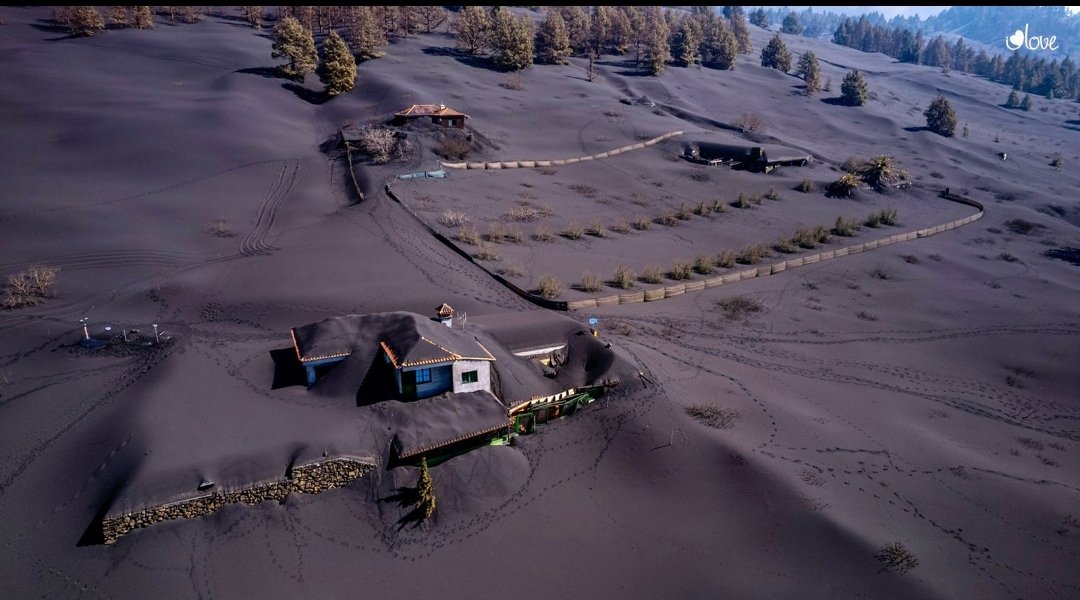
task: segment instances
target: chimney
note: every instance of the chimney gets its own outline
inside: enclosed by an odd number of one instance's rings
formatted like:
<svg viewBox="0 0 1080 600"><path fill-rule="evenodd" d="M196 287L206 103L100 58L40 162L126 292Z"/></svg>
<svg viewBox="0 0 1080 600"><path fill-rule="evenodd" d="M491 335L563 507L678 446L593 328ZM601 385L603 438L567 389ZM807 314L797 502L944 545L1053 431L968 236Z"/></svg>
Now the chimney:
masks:
<svg viewBox="0 0 1080 600"><path fill-rule="evenodd" d="M444 302L443 304L436 308L436 320L445 325L452 328L452 321L454 314L454 309Z"/></svg>
<svg viewBox="0 0 1080 600"><path fill-rule="evenodd" d="M446 109L446 108L445 104L440 104L439 107L440 111L442 111Z"/></svg>

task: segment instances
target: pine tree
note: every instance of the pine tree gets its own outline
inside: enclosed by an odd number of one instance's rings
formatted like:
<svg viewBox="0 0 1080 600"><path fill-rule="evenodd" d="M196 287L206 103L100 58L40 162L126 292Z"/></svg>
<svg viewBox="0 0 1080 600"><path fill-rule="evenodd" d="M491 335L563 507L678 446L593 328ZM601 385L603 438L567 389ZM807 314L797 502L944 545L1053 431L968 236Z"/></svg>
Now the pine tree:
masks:
<svg viewBox="0 0 1080 600"><path fill-rule="evenodd" d="M531 20L524 14L519 20L509 10L500 10L496 17L492 37L493 61L497 67L508 70L519 70L527 68L533 64L534 54L534 34Z"/></svg>
<svg viewBox="0 0 1080 600"><path fill-rule="evenodd" d="M684 18L679 24L674 36L673 35L672 54L676 63L685 67L691 66L697 63L698 50L701 40L701 36L694 22L688 18Z"/></svg>
<svg viewBox="0 0 1080 600"><path fill-rule="evenodd" d="M261 30L264 13L263 6L241 6L241 12L250 25L257 30Z"/></svg>
<svg viewBox="0 0 1080 600"><path fill-rule="evenodd" d="M1020 100L1019 96L1015 90L1011 90L1007 100L1004 107L1012 109L1019 108L1020 104Z"/></svg>
<svg viewBox="0 0 1080 600"><path fill-rule="evenodd" d="M731 27L738 44L738 51L743 54L752 52L752 46L749 28L741 6L730 6L730 16Z"/></svg>
<svg viewBox="0 0 1080 600"><path fill-rule="evenodd" d="M597 56L604 54L611 35L612 21L611 13L612 9L604 5L596 5L590 20L590 46L594 54Z"/></svg>
<svg viewBox="0 0 1080 600"><path fill-rule="evenodd" d="M102 16L94 6L75 6L71 14L71 18L69 29L72 35L87 37L93 36L105 30L104 20Z"/></svg>
<svg viewBox="0 0 1080 600"><path fill-rule="evenodd" d="M845 104L852 106L861 106L867 102L869 95L868 87L867 83L862 75L857 69L854 69L845 76L841 86L842 99Z"/></svg>
<svg viewBox="0 0 1080 600"><path fill-rule="evenodd" d="M668 38L670 34L668 23L661 13L659 7L651 6L645 20L646 44L644 55L646 70L650 75L657 76L662 74L670 57Z"/></svg>
<svg viewBox="0 0 1080 600"><path fill-rule="evenodd" d="M460 13L455 25L456 34L458 47L465 49L470 55L476 55L485 50L488 46L492 24L487 12L481 6L466 6Z"/></svg>
<svg viewBox="0 0 1080 600"><path fill-rule="evenodd" d="M759 8L751 13L749 19L750 24L752 24L758 27L766 29L770 27L770 23L768 15L764 9L759 7Z"/></svg>
<svg viewBox="0 0 1080 600"><path fill-rule="evenodd" d="M350 91L355 88L356 78L356 64L353 54L345 42L336 31L332 30L324 43L322 55L318 70L319 79L325 84L327 94L332 97Z"/></svg>
<svg viewBox="0 0 1080 600"><path fill-rule="evenodd" d="M129 7L125 6L110 6L110 22L115 26L121 28L130 27L132 22Z"/></svg>
<svg viewBox="0 0 1080 600"><path fill-rule="evenodd" d="M568 64L568 58L572 52L566 27L565 22L557 10L549 10L546 19L540 28L536 42L536 52L538 62L550 64Z"/></svg>
<svg viewBox="0 0 1080 600"><path fill-rule="evenodd" d="M382 49L388 42L385 36L385 31L372 7L366 6L355 7L355 15L356 19L352 27L351 36L356 57L363 61L382 57L384 54Z"/></svg>
<svg viewBox="0 0 1080 600"><path fill-rule="evenodd" d="M423 23L426 33L432 33L447 20L448 16L446 9L441 6L422 6L418 7L418 19Z"/></svg>
<svg viewBox="0 0 1080 600"><path fill-rule="evenodd" d="M1032 97L1028 94L1025 94L1024 98L1019 105L1019 108L1025 111L1030 111L1033 105Z"/></svg>
<svg viewBox="0 0 1080 600"><path fill-rule="evenodd" d="M272 58L287 58L288 63L279 67L282 74L291 78L302 80L306 73L315 69L318 64L318 56L311 31L303 27L298 20L292 17L287 17L279 22L274 31L274 38Z"/></svg>
<svg viewBox="0 0 1080 600"><path fill-rule="evenodd" d="M946 98L942 96L939 96L933 100L924 113L927 121L927 126L930 130L943 136L950 137L954 134L958 121L957 115Z"/></svg>
<svg viewBox="0 0 1080 600"><path fill-rule="evenodd" d="M791 56L779 34L776 34L761 52L761 64L763 67L779 69L784 72L789 71L791 66Z"/></svg>
<svg viewBox="0 0 1080 600"><path fill-rule="evenodd" d="M423 519L427 520L433 517L437 503L434 485L425 457L421 459L421 467L420 474L417 485L417 492L420 508L423 512Z"/></svg>
<svg viewBox="0 0 1080 600"><path fill-rule="evenodd" d="M726 21L722 19L715 18L706 26L701 52L704 65L721 70L733 70L735 67L738 47L737 42Z"/></svg>
<svg viewBox="0 0 1080 600"><path fill-rule="evenodd" d="M803 27L796 12L789 12L782 21L781 32L787 34L798 35L803 32Z"/></svg>
<svg viewBox="0 0 1080 600"><path fill-rule="evenodd" d="M620 55L626 54L629 50L631 45L633 36L631 23L625 10L619 9L610 9L609 15L611 19L611 25L609 35L606 44L612 53Z"/></svg>
<svg viewBox="0 0 1080 600"><path fill-rule="evenodd" d="M821 89L821 74L818 60L813 51L806 51L800 58L797 69L798 75L803 78L806 84L806 94L811 95Z"/></svg>
<svg viewBox="0 0 1080 600"><path fill-rule="evenodd" d="M141 29L153 29L153 14L150 6L134 6L134 23L136 28Z"/></svg>
<svg viewBox="0 0 1080 600"><path fill-rule="evenodd" d="M570 45L574 54L578 55L587 53L590 46L590 21L589 16L581 6L565 6L558 8L564 21Z"/></svg>

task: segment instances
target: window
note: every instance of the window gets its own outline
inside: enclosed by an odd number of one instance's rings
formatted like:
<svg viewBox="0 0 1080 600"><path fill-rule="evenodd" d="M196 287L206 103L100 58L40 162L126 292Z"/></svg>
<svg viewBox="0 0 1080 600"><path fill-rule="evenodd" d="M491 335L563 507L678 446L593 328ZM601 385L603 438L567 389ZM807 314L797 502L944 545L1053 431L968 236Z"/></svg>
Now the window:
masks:
<svg viewBox="0 0 1080 600"><path fill-rule="evenodd" d="M462 372L461 377L461 383L478 383L478 371L474 370L472 371Z"/></svg>
<svg viewBox="0 0 1080 600"><path fill-rule="evenodd" d="M424 383L429 383L432 381L431 368L425 368L414 371L415 375L415 383L419 384Z"/></svg>

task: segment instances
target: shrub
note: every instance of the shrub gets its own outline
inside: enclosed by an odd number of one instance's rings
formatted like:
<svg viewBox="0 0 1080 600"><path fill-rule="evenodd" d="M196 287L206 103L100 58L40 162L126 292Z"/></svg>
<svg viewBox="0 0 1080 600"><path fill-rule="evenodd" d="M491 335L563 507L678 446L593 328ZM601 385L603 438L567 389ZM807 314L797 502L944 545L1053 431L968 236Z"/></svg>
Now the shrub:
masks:
<svg viewBox="0 0 1080 600"><path fill-rule="evenodd" d="M417 491L419 508L422 513L423 519L427 520L433 517L437 505L434 484L427 465L426 457L421 459L421 469L419 479L417 485Z"/></svg>
<svg viewBox="0 0 1080 600"><path fill-rule="evenodd" d="M756 264L769 255L769 252L765 244L760 244L751 245L744 247L737 258L737 262L744 264Z"/></svg>
<svg viewBox="0 0 1080 600"><path fill-rule="evenodd" d="M882 224L892 226L898 225L898 211L894 207L889 209L883 209L880 213L880 220Z"/></svg>
<svg viewBox="0 0 1080 600"><path fill-rule="evenodd" d="M647 230L650 228L651 222L649 218L644 216L638 216L634 221L632 225L634 229L641 231Z"/></svg>
<svg viewBox="0 0 1080 600"><path fill-rule="evenodd" d="M673 262L672 270L669 273L669 277L674 280L687 280L692 278L693 273L693 269L690 263L681 260L677 260Z"/></svg>
<svg viewBox="0 0 1080 600"><path fill-rule="evenodd" d="M874 315L866 311L860 311L856 316L860 319L869 321L873 322L878 320L877 316Z"/></svg>
<svg viewBox="0 0 1080 600"><path fill-rule="evenodd" d="M750 199L745 193L740 193L734 203L735 206L742 209L751 208L752 206Z"/></svg>
<svg viewBox="0 0 1080 600"><path fill-rule="evenodd" d="M716 261L711 256L704 254L699 254L695 261L694 270L700 274L705 275L712 274L716 269Z"/></svg>
<svg viewBox="0 0 1080 600"><path fill-rule="evenodd" d="M630 232L631 227L626 221L620 220L611 226L610 230L621 234L625 234Z"/></svg>
<svg viewBox="0 0 1080 600"><path fill-rule="evenodd" d="M360 134L360 147L364 153L368 155L375 164L384 164L390 161L394 154L397 143L393 131L383 128L370 128L363 130Z"/></svg>
<svg viewBox="0 0 1080 600"><path fill-rule="evenodd" d="M535 241L546 242L550 242L556 240L556 235L550 228L543 225L538 225L533 233L532 237Z"/></svg>
<svg viewBox="0 0 1080 600"><path fill-rule="evenodd" d="M588 234L597 237L602 238L607 237L607 230L602 222L598 220L592 223L588 228Z"/></svg>
<svg viewBox="0 0 1080 600"><path fill-rule="evenodd" d="M707 216L711 215L713 211L713 207L712 203L702 201L695 208L693 212L700 216Z"/></svg>
<svg viewBox="0 0 1080 600"><path fill-rule="evenodd" d="M858 169L858 174L863 181L879 191L906 179L908 175L905 171L894 166L892 157L888 155L878 155L863 163Z"/></svg>
<svg viewBox="0 0 1080 600"><path fill-rule="evenodd" d="M919 264L920 260L917 256L913 255L903 255L902 257L905 262L909 264Z"/></svg>
<svg viewBox="0 0 1080 600"><path fill-rule="evenodd" d="M948 100L943 96L938 96L933 100L924 113L926 118L927 126L931 131L947 137L953 136L958 122L958 118L954 110Z"/></svg>
<svg viewBox="0 0 1080 600"><path fill-rule="evenodd" d="M794 243L803 248L811 249L816 247L817 243L817 237L814 232L805 228L798 228L792 240Z"/></svg>
<svg viewBox="0 0 1080 600"><path fill-rule="evenodd" d="M812 232L814 239L819 243L823 244L828 242L831 238L829 230L825 227L821 225L817 225Z"/></svg>
<svg viewBox="0 0 1080 600"><path fill-rule="evenodd" d="M733 124L744 132L764 133L766 129L763 121L760 116L750 113L743 113Z"/></svg>
<svg viewBox="0 0 1080 600"><path fill-rule="evenodd" d="M754 194L749 196L749 200L752 204L759 205L763 204L763 199L761 195Z"/></svg>
<svg viewBox="0 0 1080 600"><path fill-rule="evenodd" d="M449 227L458 227L469 222L469 218L465 213L449 210L447 210L442 213L438 219L439 223Z"/></svg>
<svg viewBox="0 0 1080 600"><path fill-rule="evenodd" d="M760 312L763 308L761 301L749 296L738 296L719 300L716 304L726 318L734 320L742 318L750 314Z"/></svg>
<svg viewBox="0 0 1080 600"><path fill-rule="evenodd" d="M1064 163L1063 159L1060 155L1056 155L1052 160L1050 164L1051 166L1060 171L1063 167Z"/></svg>
<svg viewBox="0 0 1080 600"><path fill-rule="evenodd" d="M480 245L482 241L480 234L470 225L465 225L460 228L455 236L457 240L464 244L476 246Z"/></svg>
<svg viewBox="0 0 1080 600"><path fill-rule="evenodd" d="M724 430L732 428L740 418L738 411L729 408L716 406L711 404L695 404L686 409L687 413L693 418L710 427Z"/></svg>
<svg viewBox="0 0 1080 600"><path fill-rule="evenodd" d="M595 196L597 191L594 187L589 185L583 184L575 184L570 188L586 197L591 198Z"/></svg>
<svg viewBox="0 0 1080 600"><path fill-rule="evenodd" d="M556 299L562 292L562 285L560 281L552 275L546 274L540 278L537 291L540 296L546 299Z"/></svg>
<svg viewBox="0 0 1080 600"><path fill-rule="evenodd" d="M622 289L628 289L634 286L635 273L630 268L620 265L615 271L612 282L615 287Z"/></svg>
<svg viewBox="0 0 1080 600"><path fill-rule="evenodd" d="M690 220L693 215L693 211L688 207L684 204L682 204L676 215L677 218L681 220Z"/></svg>
<svg viewBox="0 0 1080 600"><path fill-rule="evenodd" d="M522 241L523 235L522 231L516 226L508 226L503 231L503 239L508 242L513 243L519 243Z"/></svg>
<svg viewBox="0 0 1080 600"><path fill-rule="evenodd" d="M775 200L780 200L781 196L774 186L764 195L764 199Z"/></svg>
<svg viewBox="0 0 1080 600"><path fill-rule="evenodd" d="M516 222L533 222L545 217L550 216L555 213L551 209L544 207L537 207L530 204L521 204L511 208L503 215L505 219Z"/></svg>
<svg viewBox="0 0 1080 600"><path fill-rule="evenodd" d="M849 237L854 236L854 233L858 226L854 220L847 220L840 216L838 216L833 228L832 233L839 236Z"/></svg>
<svg viewBox="0 0 1080 600"><path fill-rule="evenodd" d="M673 211L668 210L662 213L654 220L658 224L668 226L675 226L677 223L677 219Z"/></svg>
<svg viewBox="0 0 1080 600"><path fill-rule="evenodd" d="M663 272L659 267L653 266L648 266L642 271L641 280L646 283L653 284L661 283L663 279Z"/></svg>
<svg viewBox="0 0 1080 600"><path fill-rule="evenodd" d="M858 190L860 183L858 177L852 173L844 173L840 178L830 184L828 189L829 195L842 198L848 197Z"/></svg>
<svg viewBox="0 0 1080 600"><path fill-rule="evenodd" d="M603 284L598 276L590 272L585 272L583 275L579 284L579 290L586 292L595 292L601 290Z"/></svg>
<svg viewBox="0 0 1080 600"><path fill-rule="evenodd" d="M724 201L723 197L719 197L712 202L712 206L713 212L718 213L722 213L726 211L726 205Z"/></svg>
<svg viewBox="0 0 1080 600"><path fill-rule="evenodd" d="M577 240L583 237L584 233L584 230L580 223L575 222L571 222L563 229L562 235L567 238L573 240Z"/></svg>
<svg viewBox="0 0 1080 600"><path fill-rule="evenodd" d="M499 84L499 86L505 89L517 91L525 90L525 83L522 77L516 74L511 74L503 79Z"/></svg>
<svg viewBox="0 0 1080 600"><path fill-rule="evenodd" d="M815 191L816 187L813 181L809 179L804 179L796 186L795 190L805 193L811 193Z"/></svg>
<svg viewBox="0 0 1080 600"><path fill-rule="evenodd" d="M736 254L730 250L724 250L718 254L717 262L718 266L726 268L731 268L735 266L736 262Z"/></svg>
<svg viewBox="0 0 1080 600"><path fill-rule="evenodd" d="M880 213L871 213L864 222L864 225L871 228L877 228L881 226L881 217Z"/></svg>
<svg viewBox="0 0 1080 600"><path fill-rule="evenodd" d="M0 302L0 307L11 309L29 306L34 306L40 304L53 295L53 289L58 268L43 266L31 266L26 270L9 275Z"/></svg>
<svg viewBox="0 0 1080 600"><path fill-rule="evenodd" d="M494 222L489 225L489 234L486 236L488 241L494 243L500 243L504 237L504 228L502 224L498 222Z"/></svg>
<svg viewBox="0 0 1080 600"><path fill-rule="evenodd" d="M448 160L464 160L468 158L472 149L470 143L462 137L451 135L447 135L437 142L433 147L433 152L439 156Z"/></svg>
<svg viewBox="0 0 1080 600"><path fill-rule="evenodd" d="M894 571L900 573L904 573L918 565L918 560L913 553L900 543L899 542L885 545L874 557L883 564L882 570L887 571Z"/></svg>
<svg viewBox="0 0 1080 600"><path fill-rule="evenodd" d="M506 261L496 270L502 275L510 277L521 277L524 273L524 271L518 263L510 261Z"/></svg>
<svg viewBox="0 0 1080 600"><path fill-rule="evenodd" d="M876 278L882 280L887 280L891 279L891 274L887 271L879 267L871 271L871 275Z"/></svg>
<svg viewBox="0 0 1080 600"><path fill-rule="evenodd" d="M491 244L481 244L479 250L472 255L478 260L487 261L498 261L500 258Z"/></svg>
<svg viewBox="0 0 1080 600"><path fill-rule="evenodd" d="M206 228L208 232L217 237L226 238L230 238L236 235L232 228L230 222L223 218L218 218L209 225Z"/></svg>
<svg viewBox="0 0 1080 600"><path fill-rule="evenodd" d="M798 244L794 238L785 238L781 238L773 247L776 251L781 253L790 254L798 252L799 248Z"/></svg>

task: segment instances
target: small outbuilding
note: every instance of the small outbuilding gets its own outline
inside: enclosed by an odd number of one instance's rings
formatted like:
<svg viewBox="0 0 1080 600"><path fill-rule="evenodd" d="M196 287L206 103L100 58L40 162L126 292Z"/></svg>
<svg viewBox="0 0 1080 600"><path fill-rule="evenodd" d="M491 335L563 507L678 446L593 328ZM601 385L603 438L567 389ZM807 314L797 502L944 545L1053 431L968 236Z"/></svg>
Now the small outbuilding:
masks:
<svg viewBox="0 0 1080 600"><path fill-rule="evenodd" d="M396 113L393 121L393 125L405 125L417 119L430 119L431 123L442 126L463 129L469 116L442 104L416 104Z"/></svg>

